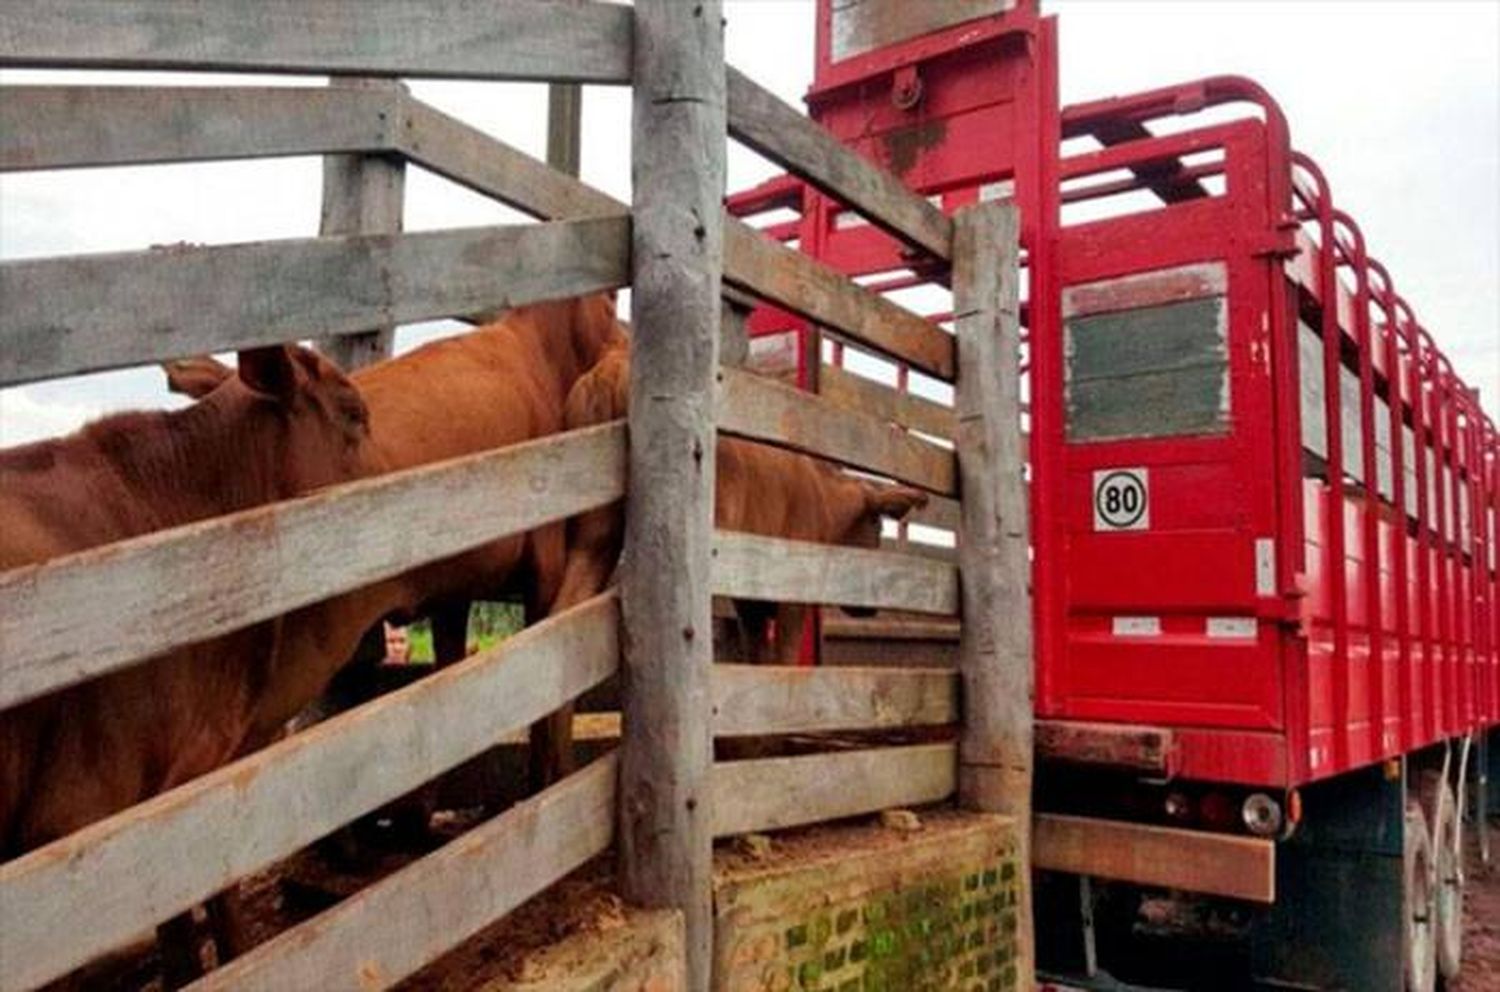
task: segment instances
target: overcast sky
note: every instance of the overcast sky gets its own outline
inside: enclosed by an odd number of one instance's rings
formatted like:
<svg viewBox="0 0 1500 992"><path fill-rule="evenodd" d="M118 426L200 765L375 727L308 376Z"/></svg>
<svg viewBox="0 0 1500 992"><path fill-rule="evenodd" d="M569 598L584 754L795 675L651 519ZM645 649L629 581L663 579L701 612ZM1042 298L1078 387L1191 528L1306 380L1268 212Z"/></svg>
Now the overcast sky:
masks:
<svg viewBox="0 0 1500 992"><path fill-rule="evenodd" d="M1493 417L1500 409L1500 1L1376 2L1056 0L1046 7L1061 16L1061 86L1064 103L1133 91L1211 74L1238 73L1258 79L1278 98L1290 121L1294 144L1323 164L1338 203L1360 221L1373 253L1388 265L1400 290L1469 383L1480 387ZM310 159L94 170L0 176L0 259L135 249L171 242L225 243L313 235L317 232L320 164ZM103 412L169 403L157 371L144 368L0 391L0 445L64 432ZM790 101L798 102L812 79L813 0L727 0L729 60ZM545 88L538 85L414 82L416 95L540 157L545 148ZM629 97L624 90L590 87L585 96L583 179L623 199L629 196ZM414 168L407 179L407 230L511 222L520 217ZM4 82L214 83L317 85L316 79L7 72ZM742 188L774 173L769 165L748 152L731 149L729 188ZM438 331L425 328L401 334L403 348Z"/></svg>

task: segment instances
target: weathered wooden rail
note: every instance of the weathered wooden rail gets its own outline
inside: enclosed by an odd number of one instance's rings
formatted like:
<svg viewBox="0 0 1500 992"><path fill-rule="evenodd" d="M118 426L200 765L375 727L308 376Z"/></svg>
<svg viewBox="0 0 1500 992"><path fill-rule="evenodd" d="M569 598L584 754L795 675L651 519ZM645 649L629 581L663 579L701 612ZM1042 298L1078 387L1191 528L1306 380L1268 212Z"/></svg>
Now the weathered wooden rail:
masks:
<svg viewBox="0 0 1500 992"><path fill-rule="evenodd" d="M0 8L0 65L338 74L334 86L297 88L0 87L0 172L280 156L325 155L323 220L318 238L0 263L0 386L312 336L350 366L388 355L395 326L633 285L635 392L673 400L632 404L629 426L607 425L345 486L0 575L0 708L6 708L482 544L618 500L629 487L629 549L620 595L605 594L452 667L0 867L0 986L25 988L49 981L461 763L627 667L621 750L202 980L202 988L383 987L402 979L611 845L619 837L626 897L685 912L690 989L707 988L711 937L709 858L713 838L952 798L974 808L1030 816L1030 649L1017 371L1016 230L1011 208L988 203L950 219L723 62L720 4L638 0L635 7L539 0L488 5L446 0L416 13L408 3L27 0ZM800 451L928 490L933 502L916 518L958 532L956 552L860 551L711 531L715 430ZM950 270L957 314L953 333L723 213L724 133L729 133ZM627 206L410 96L399 76L633 84L636 89L636 202ZM710 595L864 606L963 619L957 670L714 666ZM954 409L832 369L815 396L718 364L721 287L801 314L836 338L956 385ZM539 224L401 234L401 169L412 162L539 219ZM960 728L954 741L713 763L713 738L947 726Z"/></svg>

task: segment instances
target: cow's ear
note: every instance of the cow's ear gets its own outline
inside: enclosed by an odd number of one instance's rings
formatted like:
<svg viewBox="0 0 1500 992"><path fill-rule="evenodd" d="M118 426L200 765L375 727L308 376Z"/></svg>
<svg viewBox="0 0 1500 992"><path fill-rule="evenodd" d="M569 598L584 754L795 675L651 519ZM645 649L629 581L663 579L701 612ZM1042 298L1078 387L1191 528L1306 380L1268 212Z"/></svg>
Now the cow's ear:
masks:
<svg viewBox="0 0 1500 992"><path fill-rule="evenodd" d="M929 495L924 491L913 487L892 485L893 486L871 486L867 494L867 502L871 510L879 515L900 520L915 509L927 505Z"/></svg>
<svg viewBox="0 0 1500 992"><path fill-rule="evenodd" d="M234 370L210 356L196 356L162 363L169 391L195 399L200 399L215 389L234 374Z"/></svg>
<svg viewBox="0 0 1500 992"><path fill-rule="evenodd" d="M279 345L245 350L238 352L238 376L245 385L252 390L283 402L289 401L295 393L297 382L297 373L288 347Z"/></svg>

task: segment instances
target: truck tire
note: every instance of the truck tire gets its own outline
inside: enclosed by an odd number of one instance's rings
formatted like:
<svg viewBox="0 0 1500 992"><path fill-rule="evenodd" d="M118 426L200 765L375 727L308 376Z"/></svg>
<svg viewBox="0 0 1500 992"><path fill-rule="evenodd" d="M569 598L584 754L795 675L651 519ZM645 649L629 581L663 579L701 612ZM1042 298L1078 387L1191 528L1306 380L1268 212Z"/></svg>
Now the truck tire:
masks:
<svg viewBox="0 0 1500 992"><path fill-rule="evenodd" d="M1433 932L1438 969L1443 978L1449 980L1457 978L1462 964L1463 917L1463 889L1462 854L1459 850L1458 810L1452 787L1436 769L1423 772L1419 784L1422 807L1430 825L1435 825L1433 831L1436 847L1434 858L1436 871L1434 893L1436 912Z"/></svg>
<svg viewBox="0 0 1500 992"><path fill-rule="evenodd" d="M1427 820L1417 799L1409 799L1406 806L1403 857L1403 905L1402 936L1405 967L1405 984L1407 992L1433 992L1436 986L1435 911L1435 868Z"/></svg>

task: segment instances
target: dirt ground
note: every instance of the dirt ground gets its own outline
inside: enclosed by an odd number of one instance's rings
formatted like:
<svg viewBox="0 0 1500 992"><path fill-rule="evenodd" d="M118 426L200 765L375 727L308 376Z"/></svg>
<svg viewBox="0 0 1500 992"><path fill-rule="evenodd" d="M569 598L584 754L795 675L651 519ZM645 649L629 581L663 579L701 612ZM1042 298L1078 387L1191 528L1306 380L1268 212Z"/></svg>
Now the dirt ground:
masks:
<svg viewBox="0 0 1500 992"><path fill-rule="evenodd" d="M1491 865L1486 869L1479 861L1477 843L1474 832L1470 831L1470 856L1468 860L1468 884L1465 909L1466 918L1463 975L1459 981L1450 986L1451 992L1500 992L1500 817L1491 821Z"/></svg>
<svg viewBox="0 0 1500 992"><path fill-rule="evenodd" d="M475 986L475 978L532 978L526 959L531 951L578 932L605 932L623 925L623 906L611 890L609 859L600 859L566 880L547 897L535 900L403 983L400 992L447 992ZM416 852L389 852L352 870L334 868L318 852L306 851L249 880L246 905L258 942L300 922L414 859ZM1479 862L1476 833L1470 829L1464 972L1461 980L1449 986L1449 992L1500 992L1500 817L1491 822L1492 862L1488 869ZM152 947L148 943L88 970L58 987L104 992L152 992L161 988ZM720 869L767 866L765 860L816 855L823 845L839 840L838 832L817 828L794 835L769 854L727 846L719 852ZM473 825L473 820L449 816L441 832L452 836ZM900 833L871 826L873 832L890 834L890 843L901 843ZM943 813L927 813L941 821Z"/></svg>

